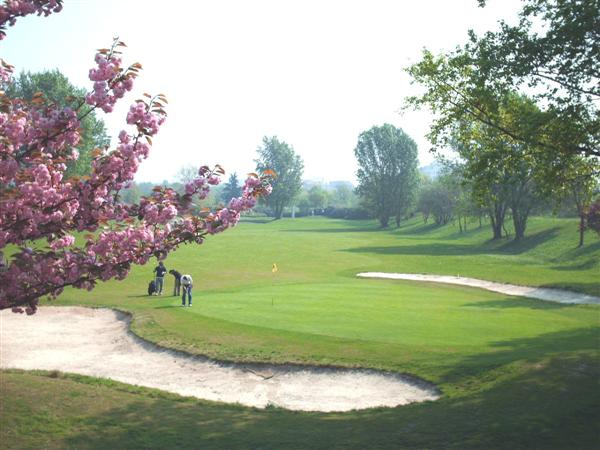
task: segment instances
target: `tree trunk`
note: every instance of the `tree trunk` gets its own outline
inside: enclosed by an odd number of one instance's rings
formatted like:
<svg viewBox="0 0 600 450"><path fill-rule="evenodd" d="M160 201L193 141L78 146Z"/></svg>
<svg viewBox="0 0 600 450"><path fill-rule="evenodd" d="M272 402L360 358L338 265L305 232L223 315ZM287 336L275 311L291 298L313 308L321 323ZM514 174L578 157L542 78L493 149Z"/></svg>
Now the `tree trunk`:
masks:
<svg viewBox="0 0 600 450"><path fill-rule="evenodd" d="M530 209L525 207L524 210L512 209L513 221L515 232L515 240L520 240L525 237L525 233L527 222L528 216Z"/></svg>
<svg viewBox="0 0 600 450"><path fill-rule="evenodd" d="M578 247L582 247L584 244L585 221L585 214L580 212L579 236L579 243Z"/></svg>
<svg viewBox="0 0 600 450"><path fill-rule="evenodd" d="M382 228L387 228L389 224L389 216L382 216L378 218L378 219Z"/></svg>
<svg viewBox="0 0 600 450"><path fill-rule="evenodd" d="M502 239L502 224L495 225L497 224L493 223L492 222L493 236L493 240Z"/></svg>
<svg viewBox="0 0 600 450"><path fill-rule="evenodd" d="M518 223L514 220L513 220L515 227L515 240L520 240L525 237L524 236L525 228L524 224L520 222Z"/></svg>
<svg viewBox="0 0 600 450"><path fill-rule="evenodd" d="M275 210L275 218L277 219L281 219L283 216L283 209L284 209L283 205L276 205Z"/></svg>
<svg viewBox="0 0 600 450"><path fill-rule="evenodd" d="M490 214L490 221L493 233L493 240L502 239L503 220L498 220L494 215Z"/></svg>

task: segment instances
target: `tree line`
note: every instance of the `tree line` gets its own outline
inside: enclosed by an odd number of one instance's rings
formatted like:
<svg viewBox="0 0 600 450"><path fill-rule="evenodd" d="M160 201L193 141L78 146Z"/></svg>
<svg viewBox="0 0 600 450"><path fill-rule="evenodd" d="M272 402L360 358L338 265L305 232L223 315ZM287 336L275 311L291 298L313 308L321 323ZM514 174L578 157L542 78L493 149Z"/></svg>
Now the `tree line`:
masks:
<svg viewBox="0 0 600 450"><path fill-rule="evenodd" d="M526 234L528 219L532 214L555 212L568 205L579 218L579 246L584 244L584 231L595 224L600 168L600 117L597 105L600 98L600 35L600 1L592 0L565 3L558 0L524 0L516 26L501 22L499 30L479 36L470 31L468 43L440 56L424 50L420 61L406 68L414 82L423 88L423 94L406 98L406 107L427 108L435 114L428 137L444 166L443 174L435 180L428 180L419 174L417 146L406 132L389 124L375 126L359 135L354 152L358 165L356 189L345 187L303 186L304 161L289 144L275 136L265 136L256 150L256 171L274 170L271 195L261 200L257 209L278 219L286 215L326 214L337 217L374 217L384 228L420 211L425 222L431 220L440 225L455 222L463 231L473 217L480 223L489 223L492 239L506 238L508 221L515 240L523 239ZM39 74L21 74L6 94L30 99L39 90L58 105L66 104L68 97L82 95L61 73L55 71ZM108 145L104 125L92 112L82 121L83 143L79 149L81 157L68 168L71 174L84 175L92 148ZM211 193L197 208L225 203L240 193L238 175L232 174L227 183ZM134 202L151 187L139 182L123 192L124 201ZM173 187L180 190L198 169L190 166L181 170ZM535 31L535 21L543 31Z"/></svg>

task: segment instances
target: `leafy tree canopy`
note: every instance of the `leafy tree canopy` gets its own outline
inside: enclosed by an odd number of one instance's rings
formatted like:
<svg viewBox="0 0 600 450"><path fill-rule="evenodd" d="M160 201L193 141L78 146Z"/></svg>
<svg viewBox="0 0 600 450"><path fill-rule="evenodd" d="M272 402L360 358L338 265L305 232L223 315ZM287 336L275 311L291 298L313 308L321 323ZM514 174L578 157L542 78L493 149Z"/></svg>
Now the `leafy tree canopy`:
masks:
<svg viewBox="0 0 600 450"><path fill-rule="evenodd" d="M365 204L379 220L382 227L387 227L390 217L400 215L413 200L418 180L418 155L416 143L402 130L388 124L379 127L375 126L359 136L358 143L354 151L359 167L357 173L358 183L357 192L362 198Z"/></svg>
<svg viewBox="0 0 600 450"><path fill-rule="evenodd" d="M424 95L407 98L408 105L429 107L436 116L429 137L435 148L447 146L450 141L454 124L458 121L475 121L496 129L505 137L542 149L546 154L545 168L549 177L554 176L575 157L600 157L600 116L598 108L600 91L600 0L567 1L563 0L525 0L516 26L501 22L499 30L478 36L470 30L468 43L445 55L436 56L425 49L421 61L407 69L414 81L425 87ZM527 93L535 107L511 108L514 92ZM511 109L512 121L505 120L502 113ZM484 7L486 1L480 0L480 5Z"/></svg>
<svg viewBox="0 0 600 450"><path fill-rule="evenodd" d="M284 208L290 204L294 198L300 191L302 186L301 181L304 168L304 163L300 156L296 154L291 146L274 136L272 137L264 137L262 144L257 150L258 157L255 161L258 172L274 171L276 176L271 185L273 190L270 196L265 199L266 206L271 208L275 217L282 218Z"/></svg>
<svg viewBox="0 0 600 450"><path fill-rule="evenodd" d="M96 116L89 106L84 104L86 91L73 85L58 69L38 73L22 72L8 86L6 93L9 98L20 99L30 102L36 93L41 92L48 103L53 104L60 108L80 109L82 117L80 121L81 133L81 140L77 147L79 158L67 164L66 177L75 176L90 175L91 169L92 153L94 149L106 147L110 142L104 122Z"/></svg>

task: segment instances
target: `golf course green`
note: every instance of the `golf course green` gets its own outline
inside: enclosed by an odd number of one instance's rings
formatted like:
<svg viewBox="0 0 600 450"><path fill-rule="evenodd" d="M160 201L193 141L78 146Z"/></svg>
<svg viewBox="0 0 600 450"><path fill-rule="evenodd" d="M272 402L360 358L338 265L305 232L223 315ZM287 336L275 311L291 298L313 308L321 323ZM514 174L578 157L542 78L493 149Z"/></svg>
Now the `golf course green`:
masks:
<svg viewBox="0 0 600 450"><path fill-rule="evenodd" d="M579 249L576 219L532 218L524 240L489 241L489 226L472 223L464 234L452 225L437 227L414 218L397 228L381 230L374 221L350 221L313 217L272 221L261 217L244 219L236 228L207 240L202 246L183 246L165 261L165 266L194 277L194 303L192 308L180 308L180 299L172 296L173 279L169 276L163 296L148 296L146 290L154 265L135 267L126 280L106 282L90 292L70 289L51 304L112 307L133 313L132 331L147 340L166 347L223 360L372 368L408 374L435 384L442 392L441 400L391 408L380 408L344 413L293 412L276 408L260 409L210 402L78 375L3 370L0 441L3 448L341 448L414 448L593 449L600 444L597 425L600 420L600 305L568 305L494 293L475 288L399 280L357 279L359 271L457 275L512 284L560 288L600 296L600 239L588 231L585 245Z"/></svg>

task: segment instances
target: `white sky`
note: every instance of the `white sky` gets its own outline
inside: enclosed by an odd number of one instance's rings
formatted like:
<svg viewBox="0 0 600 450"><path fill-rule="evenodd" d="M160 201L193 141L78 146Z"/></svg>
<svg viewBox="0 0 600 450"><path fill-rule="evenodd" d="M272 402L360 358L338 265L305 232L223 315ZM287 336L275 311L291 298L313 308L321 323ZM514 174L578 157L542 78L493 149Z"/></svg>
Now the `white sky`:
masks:
<svg viewBox="0 0 600 450"><path fill-rule="evenodd" d="M131 95L122 100L116 112L103 117L111 135L116 136L125 125L125 114L130 104L144 92L167 94L169 118L154 140L154 148L135 178L139 181L171 180L182 165L222 164L226 171L242 174L253 171L256 149L265 135L275 135L290 144L305 161L305 179L355 180L356 163L353 152L359 134L375 125L390 123L402 128L417 142L422 166L432 161L426 137L431 116L426 111L399 113L404 97L417 92L402 69L418 60L423 47L439 53L466 42L469 27L479 32L496 28L497 19L515 20L519 0L489 0L487 8L478 8L476 0L253 1L65 0L64 11L48 18L26 17L8 30L8 36L0 45L0 56L20 70L60 69L75 85L90 88L87 72L93 65L95 49L109 46L115 35L128 44L124 63L140 62L145 67Z"/></svg>

